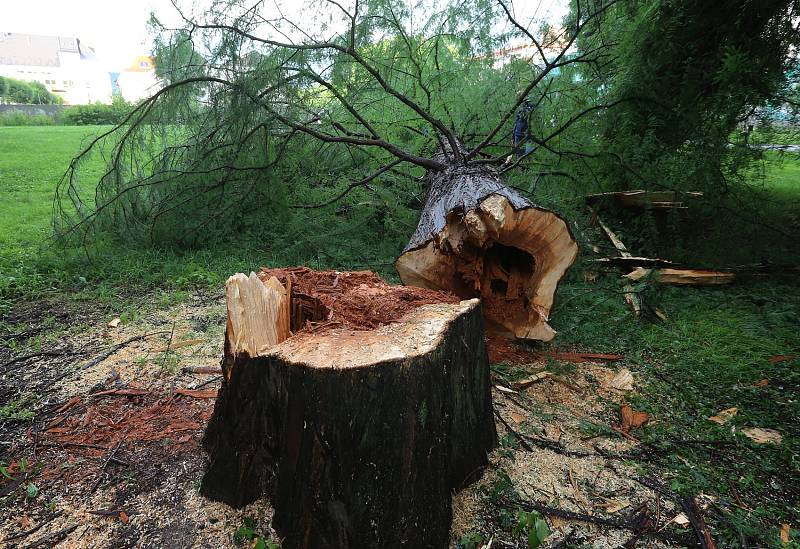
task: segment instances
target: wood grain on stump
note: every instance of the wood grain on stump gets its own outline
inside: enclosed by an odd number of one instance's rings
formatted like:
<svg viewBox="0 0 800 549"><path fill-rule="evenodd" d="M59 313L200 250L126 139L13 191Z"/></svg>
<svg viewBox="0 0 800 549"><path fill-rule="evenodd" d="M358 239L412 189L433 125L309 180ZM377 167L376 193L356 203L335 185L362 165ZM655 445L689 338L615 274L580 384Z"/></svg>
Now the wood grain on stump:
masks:
<svg viewBox="0 0 800 549"><path fill-rule="evenodd" d="M287 548L447 547L451 518L451 495L480 471L497 439L492 414L488 364L479 300L460 301L448 294L421 289L389 286L372 273L320 273L304 269L264 271L258 275L231 277L227 290L229 311L223 384L203 442L211 458L200 491L208 497L239 507L267 495L275 510L273 524ZM281 311L289 311L291 332L281 341L280 330L264 329L264 314L281 322ZM274 290L275 306L265 304L261 281ZM269 342L248 333L256 327L275 341ZM271 279L292 290L281 293ZM281 300L290 293L290 303Z"/></svg>

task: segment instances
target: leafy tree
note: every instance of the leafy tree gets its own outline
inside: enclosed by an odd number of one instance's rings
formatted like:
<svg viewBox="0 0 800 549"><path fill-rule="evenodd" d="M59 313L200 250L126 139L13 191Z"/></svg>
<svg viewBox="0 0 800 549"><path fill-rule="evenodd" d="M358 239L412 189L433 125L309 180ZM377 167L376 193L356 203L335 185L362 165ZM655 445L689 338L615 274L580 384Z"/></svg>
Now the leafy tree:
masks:
<svg viewBox="0 0 800 549"><path fill-rule="evenodd" d="M39 82L33 81L24 81L11 78L6 78L0 77L0 97L4 98L7 102L23 104L61 104L61 98L49 92L45 86Z"/></svg>
<svg viewBox="0 0 800 549"><path fill-rule="evenodd" d="M578 45L583 50L605 45L607 54L594 63L582 66L584 77L596 79L595 97L619 102L619 108L604 112L596 129L603 137L604 146L627 166L615 161L607 163L607 177L618 186L642 186L642 180L658 181L681 188L680 179L716 192L723 192L730 176L743 166L742 150L731 150L728 140L736 127L767 104L777 102L794 106L797 59L799 2L792 0L769 0L758 2L731 0L710 3L697 0L629 0L617 4L592 23L593 27L579 38Z"/></svg>

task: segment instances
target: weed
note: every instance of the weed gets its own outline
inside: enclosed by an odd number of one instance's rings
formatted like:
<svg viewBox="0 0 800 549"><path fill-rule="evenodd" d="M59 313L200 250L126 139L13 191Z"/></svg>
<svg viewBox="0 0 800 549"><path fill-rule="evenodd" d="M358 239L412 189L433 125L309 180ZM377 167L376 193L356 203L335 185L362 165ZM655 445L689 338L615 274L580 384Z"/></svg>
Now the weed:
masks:
<svg viewBox="0 0 800 549"><path fill-rule="evenodd" d="M264 536L257 533L255 522L251 517L244 517L242 525L238 528L233 537L234 542L239 546L247 542L247 546L253 549L280 549L280 545L270 539L265 538Z"/></svg>
<svg viewBox="0 0 800 549"><path fill-rule="evenodd" d="M524 535L529 549L537 549L542 543L550 534L549 528L541 514L535 511L527 512L520 509L517 512L515 525L513 531L514 535Z"/></svg>
<svg viewBox="0 0 800 549"><path fill-rule="evenodd" d="M35 413L32 409L27 407L31 399L23 397L15 400L13 400L4 406L0 407L0 419L5 420L31 421L35 418Z"/></svg>
<svg viewBox="0 0 800 549"><path fill-rule="evenodd" d="M457 549L478 549L482 547L486 539L479 533L468 533L461 537L457 545Z"/></svg>

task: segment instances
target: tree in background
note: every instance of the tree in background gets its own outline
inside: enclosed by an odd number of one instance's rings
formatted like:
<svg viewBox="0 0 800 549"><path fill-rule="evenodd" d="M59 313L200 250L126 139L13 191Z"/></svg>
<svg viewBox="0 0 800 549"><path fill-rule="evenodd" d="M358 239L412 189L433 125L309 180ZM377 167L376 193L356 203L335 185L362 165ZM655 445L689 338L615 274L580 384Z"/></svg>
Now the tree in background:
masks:
<svg viewBox="0 0 800 549"><path fill-rule="evenodd" d="M618 108L603 113L596 127L605 147L618 158L606 163L606 177L619 189L642 186L643 178L680 189L688 185L715 192L724 192L730 177L743 167L748 151L730 148L729 140L736 127L769 105L783 105L789 114L796 112L796 71L800 2L789 0L704 2L695 0L628 0L606 11L578 41L579 49L608 45L608 54L597 63L582 66L585 75L602 83L593 90L597 97L620 102Z"/></svg>
<svg viewBox="0 0 800 549"><path fill-rule="evenodd" d="M10 103L27 104L61 104L63 99L53 94L42 84L36 81L24 81L0 76L0 100Z"/></svg>

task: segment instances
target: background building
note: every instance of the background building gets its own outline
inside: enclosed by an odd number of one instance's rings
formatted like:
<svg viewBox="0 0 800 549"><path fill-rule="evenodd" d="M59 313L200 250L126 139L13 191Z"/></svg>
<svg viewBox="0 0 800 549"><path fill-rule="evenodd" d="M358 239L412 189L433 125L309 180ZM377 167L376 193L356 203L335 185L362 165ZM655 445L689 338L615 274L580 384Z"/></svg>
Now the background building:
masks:
<svg viewBox="0 0 800 549"><path fill-rule="evenodd" d="M155 63L153 57L141 55L136 57L131 64L116 76L114 83L115 93L119 93L126 102L137 102L154 94L160 87L155 71Z"/></svg>
<svg viewBox="0 0 800 549"><path fill-rule="evenodd" d="M62 98L65 104L85 104L97 102L110 103L112 99L112 90L109 74L97 60L93 48L81 42L80 38L0 32L0 75L21 80L42 82L48 90Z"/></svg>

